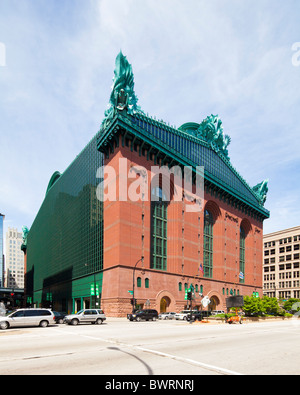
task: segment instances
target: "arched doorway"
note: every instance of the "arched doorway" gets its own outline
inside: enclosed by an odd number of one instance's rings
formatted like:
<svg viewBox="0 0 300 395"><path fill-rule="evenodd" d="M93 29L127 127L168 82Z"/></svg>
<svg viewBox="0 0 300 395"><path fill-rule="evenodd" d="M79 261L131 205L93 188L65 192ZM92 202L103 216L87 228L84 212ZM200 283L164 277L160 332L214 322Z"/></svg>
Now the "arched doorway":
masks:
<svg viewBox="0 0 300 395"><path fill-rule="evenodd" d="M215 296L211 296L210 299L209 310L214 311L212 310L217 310L217 307L220 303L220 301L218 297L214 295Z"/></svg>
<svg viewBox="0 0 300 395"><path fill-rule="evenodd" d="M160 305L160 313L164 313L168 311L167 310L171 302L170 298L166 296L165 296L161 298Z"/></svg>

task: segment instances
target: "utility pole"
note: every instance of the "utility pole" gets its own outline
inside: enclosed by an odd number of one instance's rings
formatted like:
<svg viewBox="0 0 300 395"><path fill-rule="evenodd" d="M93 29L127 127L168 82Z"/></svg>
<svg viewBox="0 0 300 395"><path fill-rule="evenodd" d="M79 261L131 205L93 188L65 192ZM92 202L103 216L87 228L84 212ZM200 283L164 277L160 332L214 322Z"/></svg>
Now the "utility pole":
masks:
<svg viewBox="0 0 300 395"><path fill-rule="evenodd" d="M133 270L133 284L132 293L133 301L132 305L133 305L132 309L132 313L134 313L136 303L135 302L135 297L134 293L135 285L135 271L137 264L141 261L143 261L144 257L142 256L136 263Z"/></svg>

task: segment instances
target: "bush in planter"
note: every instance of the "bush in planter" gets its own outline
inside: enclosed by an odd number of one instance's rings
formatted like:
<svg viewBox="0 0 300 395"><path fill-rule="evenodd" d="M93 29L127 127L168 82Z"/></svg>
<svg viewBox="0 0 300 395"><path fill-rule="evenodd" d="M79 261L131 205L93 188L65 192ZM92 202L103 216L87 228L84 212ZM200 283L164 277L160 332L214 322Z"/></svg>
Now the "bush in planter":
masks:
<svg viewBox="0 0 300 395"><path fill-rule="evenodd" d="M273 298L265 296L262 299L263 308L265 313L265 314L273 316L281 315L281 310L279 306L277 298Z"/></svg>
<svg viewBox="0 0 300 395"><path fill-rule="evenodd" d="M262 299L251 296L244 296L244 304L243 309L245 313L246 316L252 316L256 317L264 315L265 311L265 308L262 302Z"/></svg>
<svg viewBox="0 0 300 395"><path fill-rule="evenodd" d="M276 298L272 298L265 296L262 298L258 298L251 296L244 296L244 311L246 316L252 316L256 317L268 315L269 316L285 316L285 310L281 309Z"/></svg>

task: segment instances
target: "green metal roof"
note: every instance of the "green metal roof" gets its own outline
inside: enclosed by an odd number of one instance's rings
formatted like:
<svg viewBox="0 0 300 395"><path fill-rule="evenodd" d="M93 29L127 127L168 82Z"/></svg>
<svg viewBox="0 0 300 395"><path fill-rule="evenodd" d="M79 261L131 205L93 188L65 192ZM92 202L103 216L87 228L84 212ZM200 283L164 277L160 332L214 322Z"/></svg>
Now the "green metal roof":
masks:
<svg viewBox="0 0 300 395"><path fill-rule="evenodd" d="M99 133L97 145L98 150L105 153L113 152L113 146L111 142L119 132L120 133L127 136L131 135L135 142L142 147L147 148L151 147L160 153L161 157L168 158L167 162L173 161L184 166L192 166L194 170L198 166L204 166L205 180L220 188L259 212L265 218L269 218L269 212L263 207L259 198L255 192L239 174L232 165L227 157L220 152L216 152L210 144L202 139L190 133L191 126L194 130L197 124L194 123L184 124L188 127L182 127L177 129L163 122L147 116L141 112L138 112L133 115L128 114L125 110L115 110L114 116L109 119L109 122L104 123Z"/></svg>

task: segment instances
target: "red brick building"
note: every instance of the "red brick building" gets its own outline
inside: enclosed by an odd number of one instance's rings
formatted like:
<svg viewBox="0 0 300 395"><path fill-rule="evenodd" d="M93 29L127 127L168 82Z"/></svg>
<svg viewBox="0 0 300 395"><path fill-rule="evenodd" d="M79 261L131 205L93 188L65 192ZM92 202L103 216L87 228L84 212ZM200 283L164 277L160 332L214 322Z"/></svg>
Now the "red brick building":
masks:
<svg viewBox="0 0 300 395"><path fill-rule="evenodd" d="M224 134L221 120L216 116L207 117L201 124L189 123L177 129L144 114L138 106L134 92L132 70L125 57L120 53L117 58L114 85L110 101L110 107L100 130L97 145L98 150L104 154L104 169L106 183L99 184L98 198L103 197L103 273L101 303L107 315L123 316L130 312L133 286L137 305L156 309L160 312L167 311L179 311L186 307L185 289L193 284L195 291L193 306L200 307L202 295L211 299L210 309L225 309L225 298L231 295L250 295L254 291L262 293L263 220L269 217L269 213L264 207L267 190L267 182L263 182L252 189L231 165L227 148L231 139ZM186 167L192 169L190 181L196 193L196 176L201 165L204 169L204 178L201 210L189 211L186 191L176 185L175 176L153 175L153 166L182 170L182 176ZM141 176L145 181L146 189L142 192ZM170 191L166 189L169 181ZM134 190L133 198L129 195Z"/></svg>
<svg viewBox="0 0 300 395"><path fill-rule="evenodd" d="M26 254L26 275L25 298L28 305L50 307L58 311L74 312L84 308L103 308L108 316L124 316L132 311L132 291L139 307L148 307L162 311L179 311L186 307L185 290L193 284L194 290L193 306L199 307L204 295L211 299L209 309L224 309L226 297L232 295L249 295L255 292L262 293L262 258L263 222L270 214L264 207L267 191L267 181L251 188L231 164L228 154L229 136L224 134L221 120L213 114L200 123L186 123L177 129L145 114L137 104L131 67L121 52L117 57L114 82L108 109L100 130L62 174L56 170L49 182L45 197L29 232L24 233L23 250Z"/></svg>

